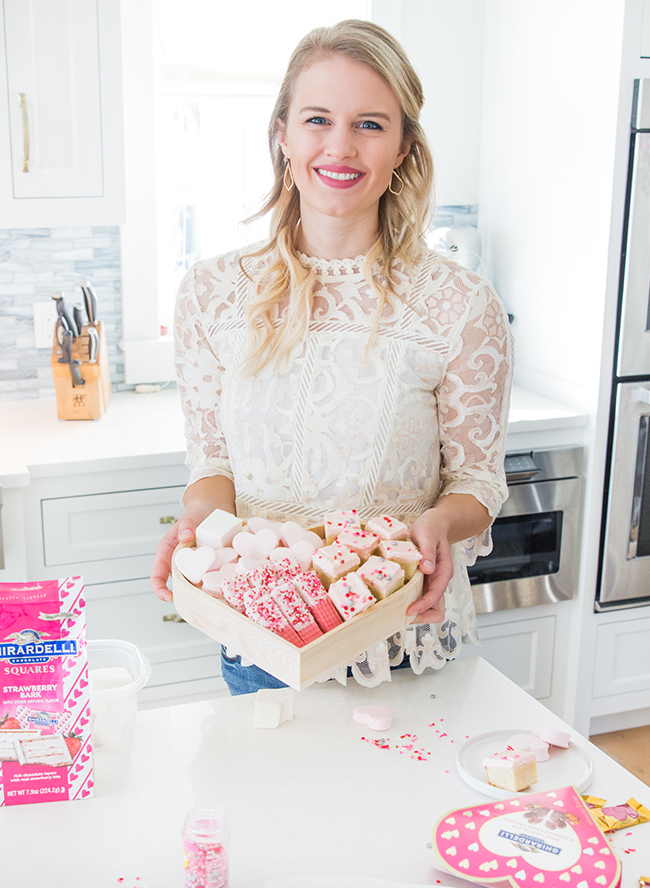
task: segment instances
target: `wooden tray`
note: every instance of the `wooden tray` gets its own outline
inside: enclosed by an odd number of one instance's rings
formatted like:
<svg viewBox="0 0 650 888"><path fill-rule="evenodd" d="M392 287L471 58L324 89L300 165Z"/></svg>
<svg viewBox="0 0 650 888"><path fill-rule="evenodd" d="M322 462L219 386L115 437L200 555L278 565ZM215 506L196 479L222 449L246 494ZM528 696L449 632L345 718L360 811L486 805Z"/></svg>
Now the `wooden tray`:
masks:
<svg viewBox="0 0 650 888"><path fill-rule="evenodd" d="M304 647L299 648L241 614L222 600L212 597L188 581L172 563L172 584L175 609L185 621L238 653L296 690L303 690L318 680L329 676L336 668L349 662L366 649L399 631L412 620L406 616L406 609L422 595L423 575L418 569L413 578L398 591L373 605L365 612L341 624Z"/></svg>

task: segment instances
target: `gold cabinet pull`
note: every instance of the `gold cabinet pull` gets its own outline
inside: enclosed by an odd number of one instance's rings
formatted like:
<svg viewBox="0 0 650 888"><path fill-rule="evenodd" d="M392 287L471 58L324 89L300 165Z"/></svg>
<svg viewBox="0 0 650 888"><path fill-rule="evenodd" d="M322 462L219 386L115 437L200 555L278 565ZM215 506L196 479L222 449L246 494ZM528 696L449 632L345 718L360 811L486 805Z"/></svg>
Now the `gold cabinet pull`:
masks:
<svg viewBox="0 0 650 888"><path fill-rule="evenodd" d="M19 93L19 99L22 112L23 142L23 173L29 172L30 149L29 132L29 125L26 101L25 93Z"/></svg>
<svg viewBox="0 0 650 888"><path fill-rule="evenodd" d="M186 623L186 621L176 613L170 613L168 614L164 614L162 618L164 622Z"/></svg>
<svg viewBox="0 0 650 888"><path fill-rule="evenodd" d="M159 518L159 523L164 525L165 524L174 524L176 520L174 516L163 516Z"/></svg>

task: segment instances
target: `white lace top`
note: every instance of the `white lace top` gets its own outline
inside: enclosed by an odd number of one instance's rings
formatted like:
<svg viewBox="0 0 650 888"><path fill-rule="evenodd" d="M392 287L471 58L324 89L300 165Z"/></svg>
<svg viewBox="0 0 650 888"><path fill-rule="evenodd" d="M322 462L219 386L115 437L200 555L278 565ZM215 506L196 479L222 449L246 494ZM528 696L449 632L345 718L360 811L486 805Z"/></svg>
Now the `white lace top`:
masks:
<svg viewBox="0 0 650 888"><path fill-rule="evenodd" d="M325 510L357 508L363 521L386 512L409 523L445 493L472 493L495 517L507 495L503 465L511 376L511 337L505 311L488 282L466 269L429 251L411 272L398 268L398 292L409 304L393 297L384 309L375 341L367 348L378 300L362 274L363 258L330 261L300 257L317 272L313 315L305 341L293 350L285 370L275 373L266 369L249 378L238 370L245 347L245 306L253 291L252 282L268 259L243 259L248 278L239 265L241 251L195 263L180 285L175 323L176 365L186 427L190 484L206 476L225 475L235 483L238 514L245 518L255 514L275 520L294 520L304 525L321 524ZM445 622L435 626L410 626L350 664L356 680L371 686L390 678L389 665L397 665L407 654L414 672L440 667L457 654L463 634L476 643L476 620L466 567L492 547L488 530L483 536L452 546L455 574L445 594ZM344 682L345 668L336 676Z"/></svg>

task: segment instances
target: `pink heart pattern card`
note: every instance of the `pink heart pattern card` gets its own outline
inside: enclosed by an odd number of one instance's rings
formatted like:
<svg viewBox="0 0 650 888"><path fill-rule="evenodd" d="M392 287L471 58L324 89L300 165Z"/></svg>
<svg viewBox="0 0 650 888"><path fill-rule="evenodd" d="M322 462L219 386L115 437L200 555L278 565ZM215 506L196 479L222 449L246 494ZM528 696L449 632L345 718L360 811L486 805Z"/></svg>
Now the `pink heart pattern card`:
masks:
<svg viewBox="0 0 650 888"><path fill-rule="evenodd" d="M445 870L469 881L484 885L518 888L619 888L621 877L621 864L581 797L572 785L554 790L454 810L442 816L433 830L432 844Z"/></svg>

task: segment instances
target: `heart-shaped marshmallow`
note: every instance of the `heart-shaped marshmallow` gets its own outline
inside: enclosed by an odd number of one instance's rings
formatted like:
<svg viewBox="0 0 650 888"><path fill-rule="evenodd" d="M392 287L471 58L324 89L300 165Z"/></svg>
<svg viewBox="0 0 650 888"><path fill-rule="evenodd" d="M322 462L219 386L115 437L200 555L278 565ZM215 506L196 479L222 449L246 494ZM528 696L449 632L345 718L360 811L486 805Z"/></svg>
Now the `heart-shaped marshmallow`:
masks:
<svg viewBox="0 0 650 888"><path fill-rule="evenodd" d="M297 560L303 570L311 569L313 553L317 550L309 540L298 540L290 549L284 551L290 551Z"/></svg>
<svg viewBox="0 0 650 888"><path fill-rule="evenodd" d="M286 546L290 548L296 543L300 541L305 540L313 544L315 549L320 548L326 543L319 535L312 531L305 530L298 523L289 521L282 524L281 533L282 539Z"/></svg>
<svg viewBox="0 0 650 888"><path fill-rule="evenodd" d="M236 575L236 567L233 563L225 565L220 569L207 572L202 579L202 589L215 597L223 597L220 593L221 584L225 581L232 578Z"/></svg>
<svg viewBox="0 0 650 888"><path fill-rule="evenodd" d="M267 559L271 551L277 547L279 540L277 534L269 528L265 528L256 533L248 533L244 532L236 534L232 542L232 546L239 556L253 558L259 560Z"/></svg>
<svg viewBox="0 0 650 888"><path fill-rule="evenodd" d="M272 529L280 539L282 523L280 522L272 522L266 519L256 516L254 516L247 520L246 526L251 532L255 534L264 529Z"/></svg>
<svg viewBox="0 0 650 888"><path fill-rule="evenodd" d="M262 560L243 556L235 563L236 574L246 574L253 570L266 566L270 566L271 562L267 560Z"/></svg>
<svg viewBox="0 0 650 888"><path fill-rule="evenodd" d="M215 551L215 560L212 569L214 571L219 570L228 564L238 561L239 555L233 547L224 547Z"/></svg>
<svg viewBox="0 0 650 888"><path fill-rule="evenodd" d="M371 730L382 731L390 729L393 717L391 708L387 706L373 705L367 705L354 708L353 714L353 720L358 723L367 725Z"/></svg>
<svg viewBox="0 0 650 888"><path fill-rule="evenodd" d="M197 584L201 581L203 575L211 569L215 561L215 551L212 547L206 546L202 546L197 548L186 547L178 550L174 557L174 562L176 566L183 575L190 583Z"/></svg>

